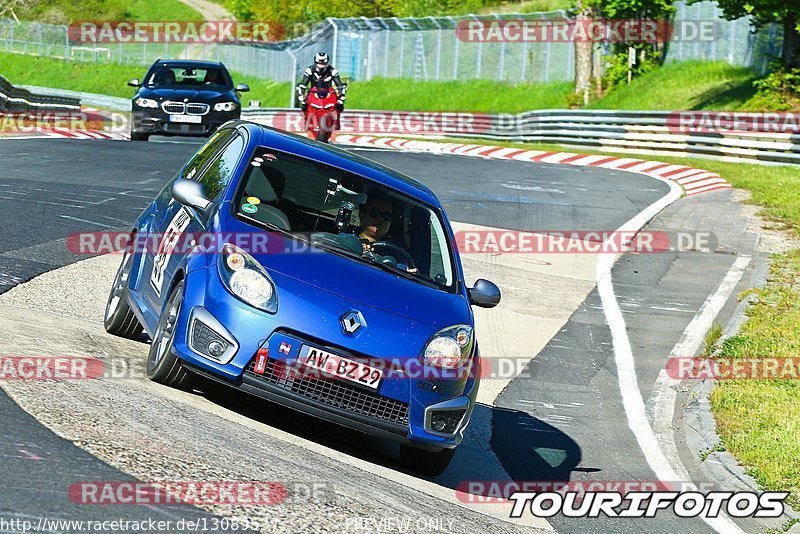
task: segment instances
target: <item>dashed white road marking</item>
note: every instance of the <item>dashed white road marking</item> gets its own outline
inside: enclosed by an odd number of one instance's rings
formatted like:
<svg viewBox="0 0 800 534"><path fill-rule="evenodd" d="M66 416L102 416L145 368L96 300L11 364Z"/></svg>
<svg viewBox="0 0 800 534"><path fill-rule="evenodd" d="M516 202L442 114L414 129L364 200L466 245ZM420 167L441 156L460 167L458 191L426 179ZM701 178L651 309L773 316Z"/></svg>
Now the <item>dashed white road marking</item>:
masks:
<svg viewBox="0 0 800 534"><path fill-rule="evenodd" d="M60 218L62 218L85 223L99 226L111 229L115 228L114 226L108 225L100 222L87 220L85 219L70 216L66 215L59 215Z"/></svg>

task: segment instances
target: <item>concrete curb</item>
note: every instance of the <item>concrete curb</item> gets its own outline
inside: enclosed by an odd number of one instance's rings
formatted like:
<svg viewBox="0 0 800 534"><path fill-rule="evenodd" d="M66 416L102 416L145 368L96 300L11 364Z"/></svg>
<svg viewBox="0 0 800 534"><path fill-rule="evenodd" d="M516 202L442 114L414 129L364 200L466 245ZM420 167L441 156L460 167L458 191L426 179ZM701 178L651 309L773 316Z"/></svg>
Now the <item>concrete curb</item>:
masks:
<svg viewBox="0 0 800 534"><path fill-rule="evenodd" d="M553 152L484 145L463 144L413 140L398 138L340 134L335 137L335 142L340 144L400 150L408 150L476 157L581 166L594 166L641 174L654 178L670 180L679 185L686 196L732 187L729 182L717 174L701 169L680 165L674 165L656 161L600 155L590 155L565 152Z"/></svg>
<svg viewBox="0 0 800 534"><path fill-rule="evenodd" d="M714 451L721 440L716 431L716 421L711 409L710 398L714 383L711 379L696 382L687 389L685 397L684 417L680 418L686 449L692 453L696 451L711 451L699 465L700 472L719 483L723 487L730 488L737 491L762 491L758 483L735 458L729 451ZM736 335L747 320L745 313L747 307L755 297L748 296L737 304L735 311L726 324L719 342ZM769 270L769 258L757 255L757 263L751 277L746 286L751 287L761 287L766 283ZM784 520L800 519L800 514L785 504ZM789 532L794 533L800 532L800 524L794 526Z"/></svg>

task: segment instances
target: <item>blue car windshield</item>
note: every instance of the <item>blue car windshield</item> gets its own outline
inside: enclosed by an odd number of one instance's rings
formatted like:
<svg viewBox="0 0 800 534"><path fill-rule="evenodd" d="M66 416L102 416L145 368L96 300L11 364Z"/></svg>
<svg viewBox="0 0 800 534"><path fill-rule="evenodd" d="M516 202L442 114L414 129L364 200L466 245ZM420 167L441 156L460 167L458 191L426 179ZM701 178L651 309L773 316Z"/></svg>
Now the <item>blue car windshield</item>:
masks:
<svg viewBox="0 0 800 534"><path fill-rule="evenodd" d="M297 239L310 242L328 251L392 271L411 279L449 291L454 291L455 283L451 246L440 217L436 211L406 195L354 174L314 161L266 148L259 148L254 152L234 202L237 209L237 217L268 229L287 232Z"/></svg>
<svg viewBox="0 0 800 534"><path fill-rule="evenodd" d="M150 70L145 78L144 85L153 88L172 88L211 89L216 90L233 88L232 80L225 69L218 67L211 67L197 68L189 66L173 65L161 65Z"/></svg>

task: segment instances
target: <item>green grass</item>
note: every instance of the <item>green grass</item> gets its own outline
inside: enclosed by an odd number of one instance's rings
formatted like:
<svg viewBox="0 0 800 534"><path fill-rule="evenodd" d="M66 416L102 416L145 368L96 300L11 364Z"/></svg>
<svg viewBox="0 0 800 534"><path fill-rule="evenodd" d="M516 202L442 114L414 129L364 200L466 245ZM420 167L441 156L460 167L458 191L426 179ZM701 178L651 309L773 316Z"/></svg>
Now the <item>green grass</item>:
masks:
<svg viewBox="0 0 800 534"><path fill-rule="evenodd" d="M515 85L485 80L453 81L422 81L376 78L371 81L350 83L348 89L348 107L355 109L392 109L414 111L459 111L513 113L535 109L559 109L565 107L565 99L571 90L571 83ZM721 63L691 63L668 65L593 103L591 107L601 109L660 109L664 110L713 109L742 109L753 94L751 84L754 76L751 71ZM130 92L124 83L132 77L142 77L145 66L122 66L109 63L67 62L51 58L38 58L26 55L0 53L0 72L14 83L55 87L129 97ZM250 84L253 91L246 98L258 100L266 107L286 107L289 103L292 83L277 83L237 74L235 80Z"/></svg>
<svg viewBox="0 0 800 534"><path fill-rule="evenodd" d="M711 396L711 404L716 418L717 430L725 447L742 463L763 488L771 490L787 490L792 493L786 502L796 509L800 506L800 419L800 380L724 380L717 382ZM765 287L749 291L757 300L747 308L748 320L737 335L727 339L722 344L720 357L730 358L796 357L800 351L800 249L788 253L774 256L768 282Z"/></svg>
<svg viewBox="0 0 800 534"><path fill-rule="evenodd" d="M589 106L596 109L659 110L730 110L742 108L754 94L752 83L756 78L755 72L747 68L731 66L724 62L701 62L693 61L689 62L667 64L656 70L633 80L630 86L622 86Z"/></svg>
<svg viewBox="0 0 800 534"><path fill-rule="evenodd" d="M187 6L178 0L73 0L50 0L30 3L28 7L18 8L17 12L19 17L24 20L35 20L57 24L68 24L75 21L93 20L98 21L133 20L162 21L166 20L193 21L204 20L199 12Z"/></svg>
<svg viewBox="0 0 800 534"><path fill-rule="evenodd" d="M517 86L484 80L458 81L420 81L377 78L366 82L354 82L348 85L348 106L352 108L365 109L391 109L415 111L440 111L444 110L486 112L518 112L536 108L563 108L565 94L570 90L570 83L557 83Z"/></svg>
<svg viewBox="0 0 800 534"><path fill-rule="evenodd" d="M165 21L201 21L205 19L199 12L177 0L132 0L127 6L127 10L130 20Z"/></svg>
<svg viewBox="0 0 800 534"><path fill-rule="evenodd" d="M97 93L120 97L132 97L134 90L126 85L128 80L135 77L141 78L148 67L72 61L68 62L56 59L17 54L0 53L0 74L7 78L12 84L47 86L79 91ZM288 106L289 84L280 84L231 72L235 83L243 82L250 85L252 91L243 95L245 106L250 99L278 102L283 106Z"/></svg>

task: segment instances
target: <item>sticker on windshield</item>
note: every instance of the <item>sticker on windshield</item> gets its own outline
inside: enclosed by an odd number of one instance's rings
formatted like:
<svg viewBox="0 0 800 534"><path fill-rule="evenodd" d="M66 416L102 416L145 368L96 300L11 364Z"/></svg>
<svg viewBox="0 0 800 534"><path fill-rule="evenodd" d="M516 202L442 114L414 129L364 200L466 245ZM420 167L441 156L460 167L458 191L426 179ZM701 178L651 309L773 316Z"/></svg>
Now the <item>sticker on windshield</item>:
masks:
<svg viewBox="0 0 800 534"><path fill-rule="evenodd" d="M260 157L256 157L252 160L259 163L263 163L263 159Z"/></svg>
<svg viewBox="0 0 800 534"><path fill-rule="evenodd" d="M252 161L254 162L251 162L251 165L256 167L260 167L261 165L261 163L256 161Z"/></svg>
<svg viewBox="0 0 800 534"><path fill-rule="evenodd" d="M246 203L240 208L243 212L251 214L257 212L258 210L257 206L251 203Z"/></svg>
<svg viewBox="0 0 800 534"><path fill-rule="evenodd" d="M261 200L257 197L251 196L246 199L249 204L257 205L261 203Z"/></svg>
<svg viewBox="0 0 800 534"><path fill-rule="evenodd" d="M265 158L269 161L275 161L277 158L274 154L270 153L266 153L265 155L264 153L264 158Z"/></svg>

